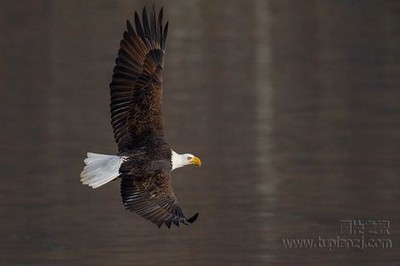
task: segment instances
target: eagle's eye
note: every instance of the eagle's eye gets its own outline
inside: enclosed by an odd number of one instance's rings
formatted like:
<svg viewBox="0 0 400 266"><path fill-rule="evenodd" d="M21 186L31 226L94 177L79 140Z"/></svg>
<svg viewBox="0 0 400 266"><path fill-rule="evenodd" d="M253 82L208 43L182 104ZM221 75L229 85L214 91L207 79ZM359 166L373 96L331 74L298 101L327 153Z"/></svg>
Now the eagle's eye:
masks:
<svg viewBox="0 0 400 266"><path fill-rule="evenodd" d="M193 158L189 156L188 155L187 160L191 160Z"/></svg>

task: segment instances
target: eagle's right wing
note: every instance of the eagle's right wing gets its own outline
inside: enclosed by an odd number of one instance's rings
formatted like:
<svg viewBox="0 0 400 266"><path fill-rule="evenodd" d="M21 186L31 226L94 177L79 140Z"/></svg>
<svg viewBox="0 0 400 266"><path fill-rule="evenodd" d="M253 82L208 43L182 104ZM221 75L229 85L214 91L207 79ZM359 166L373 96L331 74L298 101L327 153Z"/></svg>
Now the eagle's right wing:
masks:
<svg viewBox="0 0 400 266"><path fill-rule="evenodd" d="M154 223L160 228L165 223L169 228L173 222L177 227L181 223L187 224L192 223L198 218L198 212L190 218L186 217L178 203L173 191L171 184L171 172L168 170L157 170L150 176L144 177L140 176L140 177L135 176L130 173L122 173L121 190L121 195L125 208L136 213L137 214Z"/></svg>

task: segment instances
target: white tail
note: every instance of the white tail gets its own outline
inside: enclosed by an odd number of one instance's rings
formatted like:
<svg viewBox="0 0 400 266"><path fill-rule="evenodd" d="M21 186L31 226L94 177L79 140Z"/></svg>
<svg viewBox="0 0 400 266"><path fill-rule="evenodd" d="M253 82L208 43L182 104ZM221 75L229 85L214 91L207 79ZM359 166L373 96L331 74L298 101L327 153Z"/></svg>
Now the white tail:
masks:
<svg viewBox="0 0 400 266"><path fill-rule="evenodd" d="M111 181L119 176L119 169L124 160L124 158L120 156L112 155L99 154L88 152L87 157L84 161L86 165L80 175L82 183L91 187L95 189Z"/></svg>

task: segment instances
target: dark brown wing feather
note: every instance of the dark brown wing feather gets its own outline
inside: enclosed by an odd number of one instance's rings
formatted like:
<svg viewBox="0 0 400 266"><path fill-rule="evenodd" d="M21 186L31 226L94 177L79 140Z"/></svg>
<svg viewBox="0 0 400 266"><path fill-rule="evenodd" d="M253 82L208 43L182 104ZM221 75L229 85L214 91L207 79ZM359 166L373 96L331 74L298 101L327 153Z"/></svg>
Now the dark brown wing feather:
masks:
<svg viewBox="0 0 400 266"><path fill-rule="evenodd" d="M184 214L179 206L171 185L171 151L164 138L162 113L161 112L163 75L162 70L166 39L168 28L168 22L164 27L162 22L163 10L161 9L157 20L154 7L149 20L144 7L141 20L135 11L135 30L127 20L127 29L121 42L111 85L111 115L115 138L120 153L129 158L120 168L121 178L121 193L124 205L127 209L132 211L160 226L165 223L169 228L172 223L178 226L181 222L185 224L194 222L197 218L198 214L188 219Z"/></svg>
<svg viewBox="0 0 400 266"><path fill-rule="evenodd" d="M162 22L163 12L162 8L157 19L154 8L154 6L149 21L144 7L141 22L138 15L135 11L135 30L129 21L127 21L127 31L125 31L116 60L116 64L110 86L111 94L111 122L113 127L115 140L118 144L118 148L120 153L130 150L137 146L143 141L149 138L159 137L164 138L163 127L163 122L161 109L162 101L162 70L168 26L168 21L164 27Z"/></svg>
<svg viewBox="0 0 400 266"><path fill-rule="evenodd" d="M121 193L125 208L136 213L160 227L164 224L169 228L173 222L177 227L181 223L187 224L192 223L198 218L198 213L188 219L184 214L178 203L173 191L171 184L171 171L161 163L161 166L156 168L156 170L145 169L147 171L141 171L145 168L141 168L127 167L131 170L122 174Z"/></svg>

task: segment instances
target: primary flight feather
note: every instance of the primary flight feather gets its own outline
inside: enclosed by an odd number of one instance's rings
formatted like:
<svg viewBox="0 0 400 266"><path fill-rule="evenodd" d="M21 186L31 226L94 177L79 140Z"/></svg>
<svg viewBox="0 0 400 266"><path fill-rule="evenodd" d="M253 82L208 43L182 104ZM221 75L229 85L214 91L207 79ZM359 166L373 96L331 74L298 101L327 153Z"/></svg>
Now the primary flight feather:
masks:
<svg viewBox="0 0 400 266"><path fill-rule="evenodd" d="M171 182L171 174L172 170L191 164L201 166L201 160L192 154L179 154L172 150L166 142L163 125L162 109L163 75L163 65L168 27L168 22L163 26L163 9L161 9L157 17L154 6L149 19L145 8L143 8L142 20L135 11L134 28L129 20L121 42L110 86L111 102L111 123L113 128L115 140L118 146L118 155L108 155L92 153L87 153L87 157L84 161L86 165L81 174L81 182L93 188L97 188L117 178L121 178L121 195L125 208L136 213L160 227L164 224L168 226L191 223L197 219L198 213L188 219L180 207L174 194Z"/></svg>

